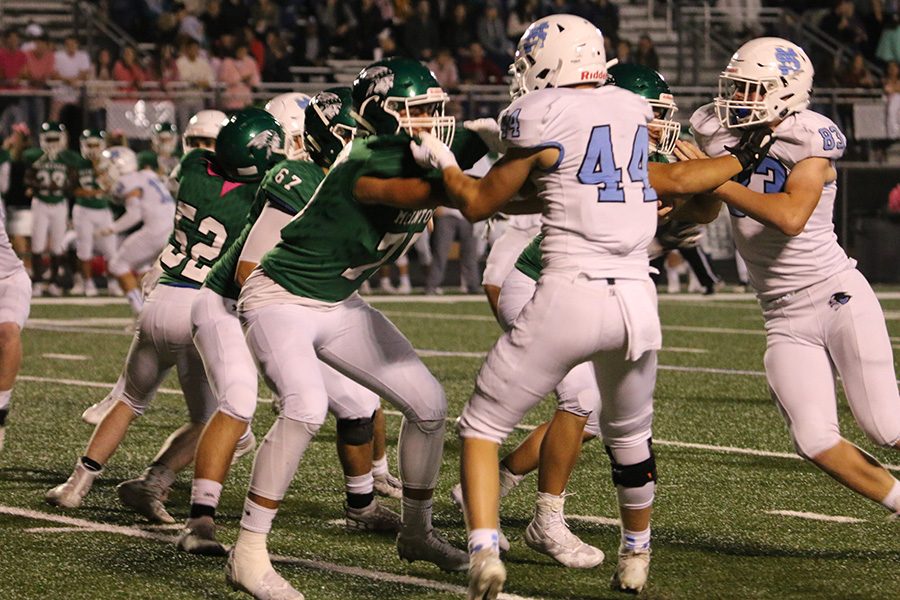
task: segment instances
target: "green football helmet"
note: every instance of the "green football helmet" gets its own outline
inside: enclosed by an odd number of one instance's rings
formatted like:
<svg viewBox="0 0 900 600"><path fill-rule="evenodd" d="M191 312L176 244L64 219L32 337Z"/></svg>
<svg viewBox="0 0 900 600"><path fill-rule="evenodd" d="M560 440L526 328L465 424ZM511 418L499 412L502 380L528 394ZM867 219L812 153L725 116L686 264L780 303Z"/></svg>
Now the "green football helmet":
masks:
<svg viewBox="0 0 900 600"><path fill-rule="evenodd" d="M388 58L371 64L362 70L352 84L353 117L369 134L396 134L403 131L412 136L422 131L429 131L449 146L452 142L455 129L455 118L444 114L449 97L441 88L431 71L420 62L407 58Z"/></svg>
<svg viewBox="0 0 900 600"><path fill-rule="evenodd" d="M39 144L41 149L48 157L53 158L68 147L68 140L66 128L62 123L54 121L47 121L42 124L39 136Z"/></svg>
<svg viewBox="0 0 900 600"><path fill-rule="evenodd" d="M333 87L318 93L311 100L305 110L304 145L310 157L319 166L330 167L346 144L352 140L356 133L356 122L351 115L352 109L351 87Z"/></svg>
<svg viewBox="0 0 900 600"><path fill-rule="evenodd" d="M153 151L159 155L166 157L172 156L176 153L178 141L178 134L176 126L169 122L162 122L154 125L151 137L151 146Z"/></svg>
<svg viewBox="0 0 900 600"><path fill-rule="evenodd" d="M219 132L216 141L216 151L217 161L229 179L240 182L251 183L260 181L268 169L278 162L285 159L284 146L285 133L281 124L267 111L257 108L247 108L236 113L228 119Z"/></svg>
<svg viewBox="0 0 900 600"><path fill-rule="evenodd" d="M628 90L647 99L654 111L654 118L649 125L650 133L650 151L670 156L680 135L681 124L673 119L678 109L667 83L659 73L645 66L634 64L616 64L608 69L609 78L608 83Z"/></svg>
<svg viewBox="0 0 900 600"><path fill-rule="evenodd" d="M105 131L98 129L84 129L79 139L80 147L80 151L83 157L94 162L98 161L102 152L106 147L106 135Z"/></svg>

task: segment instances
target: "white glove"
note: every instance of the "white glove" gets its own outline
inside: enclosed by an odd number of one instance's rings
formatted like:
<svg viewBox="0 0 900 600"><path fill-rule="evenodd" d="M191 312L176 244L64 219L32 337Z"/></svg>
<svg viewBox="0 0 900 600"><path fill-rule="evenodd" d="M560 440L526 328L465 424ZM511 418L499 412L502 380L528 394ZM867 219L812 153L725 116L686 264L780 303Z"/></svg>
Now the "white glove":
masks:
<svg viewBox="0 0 900 600"><path fill-rule="evenodd" d="M449 168L458 166L455 156L447 146L432 134L424 132L419 135L419 144L414 140L410 142L410 149L413 157L417 164L425 169L435 168L443 171Z"/></svg>
<svg viewBox="0 0 900 600"><path fill-rule="evenodd" d="M488 148L490 153L497 153L501 154L507 152L507 145L501 140L500 133L500 128L498 123L495 119L487 118L471 120L463 122L464 128L477 134Z"/></svg>

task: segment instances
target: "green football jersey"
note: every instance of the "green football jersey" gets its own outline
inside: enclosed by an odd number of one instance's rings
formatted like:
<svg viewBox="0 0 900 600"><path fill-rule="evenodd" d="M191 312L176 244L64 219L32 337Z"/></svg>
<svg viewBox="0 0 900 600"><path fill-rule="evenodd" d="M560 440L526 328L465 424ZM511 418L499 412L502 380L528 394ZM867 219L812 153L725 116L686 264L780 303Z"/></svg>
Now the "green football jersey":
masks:
<svg viewBox="0 0 900 600"><path fill-rule="evenodd" d="M64 201L70 194L75 185L75 164L80 156L69 150L63 150L55 158L51 158L38 148L30 148L24 152L24 161L29 165L26 177L27 185L32 188L35 197L46 203L57 204Z"/></svg>
<svg viewBox="0 0 900 600"><path fill-rule="evenodd" d="M260 185L245 225L239 237L228 249L213 267L206 279L205 285L223 297L237 300L240 290L235 280L240 255L253 225L261 213L266 201L274 204L289 214L296 214L304 208L325 176L323 169L313 162L305 161L286 160L279 163L269 170Z"/></svg>
<svg viewBox="0 0 900 600"><path fill-rule="evenodd" d="M542 255L540 245L543 238L543 233L539 233L531 241L520 254L515 264L515 268L527 276L536 281L540 278L542 267ZM667 163L670 162L665 155L655 153L650 155L650 162Z"/></svg>
<svg viewBox="0 0 900 600"><path fill-rule="evenodd" d="M431 209L407 210L381 205L360 204L351 194L358 179L364 176L387 178L407 177L412 178L429 175L415 163L409 150L409 137L404 135L388 135L355 139L343 153L322 182L312 200L281 232L281 241L263 257L261 264L267 275L293 294L327 302L338 302L350 296L373 272L397 259L425 228L433 213Z"/></svg>
<svg viewBox="0 0 900 600"><path fill-rule="evenodd" d="M89 159L79 156L75 162L75 166L77 173L77 188L91 192L96 192L101 189L97 180L93 163ZM109 207L111 201L110 197L105 195L75 196L75 204L88 208L97 209L105 209Z"/></svg>
<svg viewBox="0 0 900 600"><path fill-rule="evenodd" d="M219 173L213 152L197 149L185 156L181 163L174 229L159 261L164 271L159 281L164 284L199 288L215 263L237 238L246 221L248 212L252 203L256 186L228 181Z"/></svg>

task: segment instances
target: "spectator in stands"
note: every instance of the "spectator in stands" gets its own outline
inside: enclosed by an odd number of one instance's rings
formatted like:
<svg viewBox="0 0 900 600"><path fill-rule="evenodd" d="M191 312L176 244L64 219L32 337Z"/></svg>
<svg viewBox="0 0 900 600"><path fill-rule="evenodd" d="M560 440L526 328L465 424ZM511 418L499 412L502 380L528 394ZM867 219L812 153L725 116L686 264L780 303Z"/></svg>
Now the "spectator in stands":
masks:
<svg viewBox="0 0 900 600"><path fill-rule="evenodd" d="M387 57L393 56L397 54L397 45L391 33L391 29L384 29L378 38L378 46L374 52L374 60L381 60Z"/></svg>
<svg viewBox="0 0 900 600"><path fill-rule="evenodd" d="M838 80L842 87L859 88L873 88L877 87L877 81L870 71L866 68L864 56L861 52L856 52L851 60L849 68L842 69L839 73Z"/></svg>
<svg viewBox="0 0 900 600"><path fill-rule="evenodd" d="M495 64L505 66L511 62L515 47L506 36L506 28L500 17L498 5L495 0L489 0L485 7L484 12L477 24L477 39L481 46Z"/></svg>
<svg viewBox="0 0 900 600"><path fill-rule="evenodd" d="M244 0L221 0L221 15L222 21L230 26L230 30L234 31L250 21L250 11Z"/></svg>
<svg viewBox="0 0 900 600"><path fill-rule="evenodd" d="M184 43L181 53L175 62L178 73L178 79L185 95L178 101L176 109L179 129L183 132L190 118L205 107L204 100L202 94L211 88L215 80L215 75L213 67L205 56L201 55L199 42L190 38Z"/></svg>
<svg viewBox="0 0 900 600"><path fill-rule="evenodd" d="M219 72L219 80L227 86L222 95L222 99L220 103L225 110L239 110L251 104L253 88L258 87L261 82L257 63L249 53L248 47L244 44L238 44L232 55L225 58L222 62Z"/></svg>
<svg viewBox="0 0 900 600"><path fill-rule="evenodd" d="M445 47L441 47L437 52L435 59L428 63L428 67L434 74L438 82L444 90L452 94L455 89L459 86L460 81L458 68L450 50Z"/></svg>
<svg viewBox="0 0 900 600"><path fill-rule="evenodd" d="M356 45L352 43L353 33L357 25L356 19L349 2L341 0L326 0L316 3L316 18L319 25L319 36L325 53L341 57Z"/></svg>
<svg viewBox="0 0 900 600"><path fill-rule="evenodd" d="M483 48L479 42L471 42L469 49L469 56L461 61L460 68L460 75L464 83L484 85L487 84L498 84L503 83L505 72L498 67L486 54Z"/></svg>
<svg viewBox="0 0 900 600"><path fill-rule="evenodd" d="M29 88L42 91L46 89L47 83L55 75L55 57L48 38L42 33L41 36L35 39L33 49L26 51L26 63L24 68L19 74L26 81ZM35 96L24 99L27 113L27 124L30 131L38 131L47 114L47 107L46 96Z"/></svg>
<svg viewBox="0 0 900 600"><path fill-rule="evenodd" d="M870 0L867 6L868 10L860 10L860 15L866 34L867 39L864 50L866 57L871 59L875 57L879 40L882 32L887 22L885 13L883 0Z"/></svg>
<svg viewBox="0 0 900 600"><path fill-rule="evenodd" d="M25 52L20 49L20 40L18 32L14 29L9 29L3 35L2 45L0 45L0 89L13 89L19 86L21 75L26 66L27 58ZM6 135L14 123L26 121L27 117L25 105L19 97L0 98L0 136Z"/></svg>
<svg viewBox="0 0 900 600"><path fill-rule="evenodd" d="M429 0L419 0L416 5L416 11L405 23L403 29L403 43L408 54L418 59L427 61L433 58L435 49L439 44L439 32L436 19L432 18Z"/></svg>
<svg viewBox="0 0 900 600"><path fill-rule="evenodd" d="M900 94L900 63L892 61L887 63L884 76L882 80L882 87L886 96L890 96L896 94Z"/></svg>
<svg viewBox="0 0 900 600"><path fill-rule="evenodd" d="M177 65L177 58L175 48L172 44L160 44L152 66L152 77L160 82L161 87L167 89L172 82L179 81L179 77Z"/></svg>
<svg viewBox="0 0 900 600"><path fill-rule="evenodd" d="M224 17L222 10L222 4L221 0L209 0L205 13L201 16L204 26L204 31L208 40L216 40L224 33L233 29L235 26L227 22Z"/></svg>
<svg viewBox="0 0 900 600"><path fill-rule="evenodd" d="M63 85L54 88L50 114L51 120L61 120L73 131L81 131L82 110L77 104L80 98L82 84L89 77L91 70L90 58L86 52L79 49L79 41L75 35L70 34L65 37L63 49L56 51L54 58L55 71L54 78L62 81Z"/></svg>
<svg viewBox="0 0 900 600"><path fill-rule="evenodd" d="M270 29L278 29L280 26L280 11L278 5L271 0L257 0L255 5L251 9L251 22L256 33L261 35Z"/></svg>
<svg viewBox="0 0 900 600"><path fill-rule="evenodd" d="M659 72L659 59L653 42L649 35L645 33L639 37L637 51L634 58L634 62L638 64L649 68Z"/></svg>
<svg viewBox="0 0 900 600"><path fill-rule="evenodd" d="M519 40L529 25L540 17L540 8L538 0L518 0L513 10L509 12L507 20L507 36L513 44L517 44Z"/></svg>
<svg viewBox="0 0 900 600"><path fill-rule="evenodd" d="M88 99L89 127L99 129L106 129L105 110L105 99L116 89L113 74L114 62L112 53L108 47L101 47L96 51L91 75Z"/></svg>
<svg viewBox="0 0 900 600"><path fill-rule="evenodd" d="M897 13L893 13L886 23L878 43L876 54L879 59L886 62L900 62L900 17Z"/></svg>
<svg viewBox="0 0 900 600"><path fill-rule="evenodd" d="M262 80L266 82L289 82L293 81L292 75L290 69L292 62L286 45L278 32L274 30L270 30L266 36L266 51L262 76Z"/></svg>
<svg viewBox="0 0 900 600"><path fill-rule="evenodd" d="M862 23L855 14L855 7L852 0L836 0L832 11L823 18L820 26L822 30L844 44L854 49L862 49L866 41L866 33Z"/></svg>
<svg viewBox="0 0 900 600"><path fill-rule="evenodd" d="M635 62L634 58L632 56L632 52L631 43L624 39L620 39L616 45L616 52L615 56L617 59L619 64L629 64Z"/></svg>
<svg viewBox="0 0 900 600"><path fill-rule="evenodd" d="M472 23L468 11L467 5L463 2L459 2L454 7L450 16L442 23L441 30L441 38L443 45L450 49L454 56L458 59L463 56L467 55L469 46L473 40L472 29Z"/></svg>
<svg viewBox="0 0 900 600"><path fill-rule="evenodd" d="M188 9L184 2L180 1L173 2L173 11L179 24L178 27L178 37L185 37L196 40L201 44L205 42L204 26L202 21Z"/></svg>
<svg viewBox="0 0 900 600"><path fill-rule="evenodd" d="M377 5L376 0L362 0L360 5L359 14L359 27L357 32L358 46L357 54L360 58L369 59L374 55L374 51L378 44L378 36L385 28L389 26L390 21L385 19L383 9Z"/></svg>
<svg viewBox="0 0 900 600"><path fill-rule="evenodd" d="M114 66L113 73L114 79L122 84L121 89L127 92L134 92L140 89L148 78L146 72L138 61L136 50L130 46L126 46L123 50L121 57Z"/></svg>
<svg viewBox="0 0 900 600"><path fill-rule="evenodd" d="M262 73L264 66L266 53L266 49L260 38L252 27L246 25L243 29L241 37L243 42L247 46L251 56L256 60L258 69ZM278 30L273 28L274 31Z"/></svg>
<svg viewBox="0 0 900 600"><path fill-rule="evenodd" d="M589 20L599 28L605 37L609 37L615 45L618 40L619 18L619 11L618 6L607 0L576 0L571 3L570 12ZM557 8L554 4L553 12L557 12Z"/></svg>
<svg viewBox="0 0 900 600"><path fill-rule="evenodd" d="M294 51L294 63L299 65L310 66L318 66L322 64L326 48L323 47L323 43L319 34L319 28L315 18L311 17L305 23L303 30L303 35L295 38Z"/></svg>

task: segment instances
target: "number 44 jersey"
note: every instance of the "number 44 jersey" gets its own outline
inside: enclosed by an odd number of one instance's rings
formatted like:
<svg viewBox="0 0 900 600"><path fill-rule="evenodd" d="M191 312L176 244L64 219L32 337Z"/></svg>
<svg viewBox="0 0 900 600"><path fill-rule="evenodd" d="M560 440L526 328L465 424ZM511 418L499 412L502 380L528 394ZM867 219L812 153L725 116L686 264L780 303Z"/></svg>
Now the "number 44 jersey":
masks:
<svg viewBox="0 0 900 600"><path fill-rule="evenodd" d="M559 160L550 169L533 171L531 177L544 204L542 231L545 237L542 244L544 272L582 272L594 277L645 279L649 277L648 246L656 230L656 193L650 184L648 175L649 141L647 125L653 118L652 109L646 100L629 91L612 86L591 89L549 88L531 92L515 100L501 115L501 138L512 148L528 149L553 147L559 149Z"/></svg>
<svg viewBox="0 0 900 600"><path fill-rule="evenodd" d="M256 185L236 183L225 179L217 168L213 152L201 149L195 149L188 153L181 161L174 229L160 258L163 273L159 281L163 284L200 288L212 266L238 237L247 220L247 216L255 194Z"/></svg>

